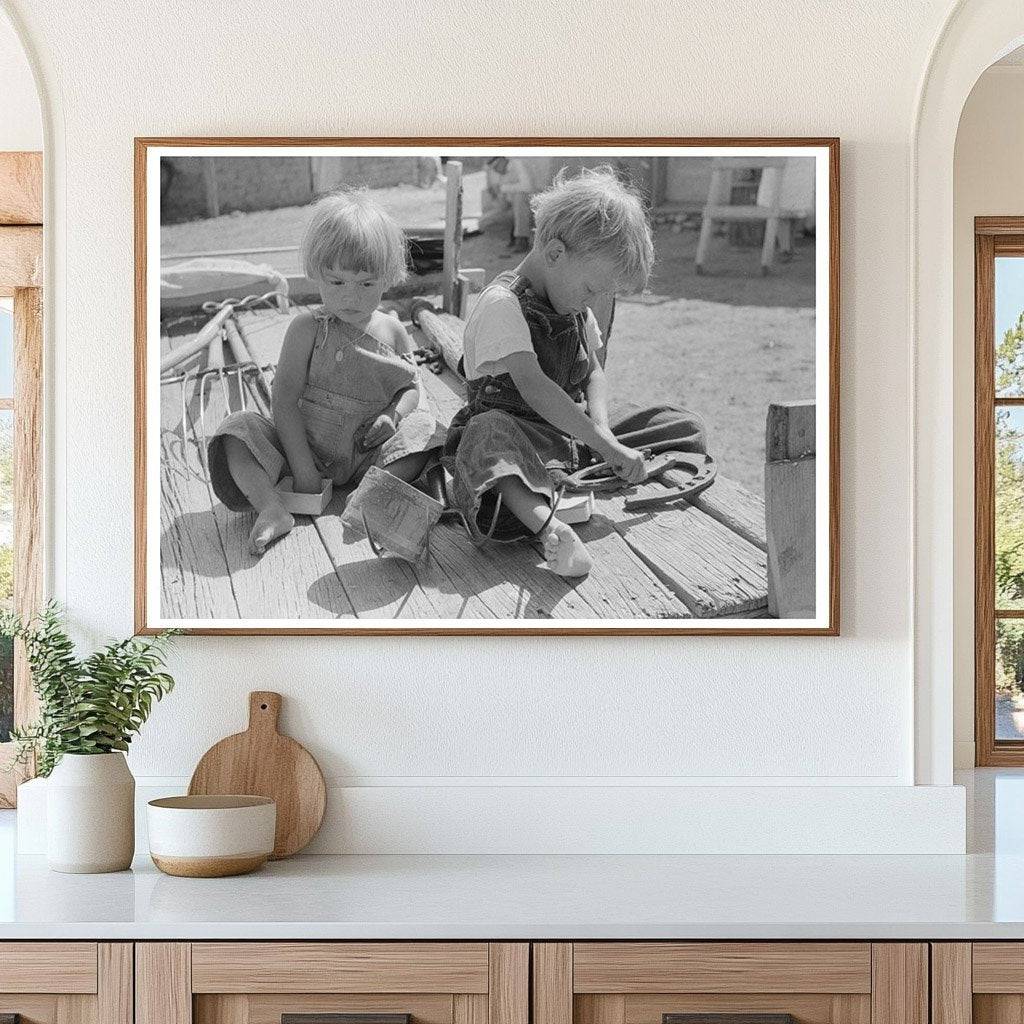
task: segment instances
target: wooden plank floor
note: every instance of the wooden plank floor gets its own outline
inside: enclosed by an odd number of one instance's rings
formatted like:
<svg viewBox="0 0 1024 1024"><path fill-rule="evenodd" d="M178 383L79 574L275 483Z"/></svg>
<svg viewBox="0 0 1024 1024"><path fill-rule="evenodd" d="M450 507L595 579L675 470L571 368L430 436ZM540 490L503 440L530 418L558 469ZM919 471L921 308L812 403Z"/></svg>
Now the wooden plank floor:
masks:
<svg viewBox="0 0 1024 1024"><path fill-rule="evenodd" d="M656 511L626 512L622 503L633 491L597 496L595 517L576 529L595 558L594 570L583 580L565 580L545 569L538 544L472 546L462 526L446 521L432 531L430 558L415 566L398 559L377 559L367 541L344 543L339 517L348 492L338 491L326 513L318 518L298 517L296 528L258 560L247 552L252 513L231 513L212 496L200 455L199 404L193 393L186 394L184 430L180 385L162 387L161 509L162 615L182 619L509 619L678 619L764 616L767 590L763 500L723 477L691 505L681 501ZM291 316L267 310L241 314L240 321L259 361L275 364ZM463 383L447 370L439 376L424 368L421 375L435 415L446 423L463 402ZM209 432L226 412L225 395L235 396L218 385L208 389L205 424ZM192 334L163 338L163 350L187 342ZM665 485L655 482L644 486L656 490Z"/></svg>

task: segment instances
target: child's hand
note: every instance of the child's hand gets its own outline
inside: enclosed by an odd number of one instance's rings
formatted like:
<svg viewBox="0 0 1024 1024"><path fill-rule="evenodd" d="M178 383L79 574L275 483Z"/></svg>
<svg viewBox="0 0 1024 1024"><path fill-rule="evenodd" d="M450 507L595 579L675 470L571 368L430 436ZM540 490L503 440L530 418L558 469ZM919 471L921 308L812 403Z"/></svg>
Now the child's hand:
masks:
<svg viewBox="0 0 1024 1024"><path fill-rule="evenodd" d="M322 486L322 481L318 472L309 474L296 473L293 477L293 490L296 493L309 494L317 494L321 492Z"/></svg>
<svg viewBox="0 0 1024 1024"><path fill-rule="evenodd" d="M620 478L630 484L636 484L642 482L646 476L646 468L644 455L641 451L627 447L616 441L611 441L605 454L606 460Z"/></svg>
<svg viewBox="0 0 1024 1024"><path fill-rule="evenodd" d="M361 442L361 447L364 451L380 446L396 433L397 427L394 419L389 415L382 412L367 429Z"/></svg>

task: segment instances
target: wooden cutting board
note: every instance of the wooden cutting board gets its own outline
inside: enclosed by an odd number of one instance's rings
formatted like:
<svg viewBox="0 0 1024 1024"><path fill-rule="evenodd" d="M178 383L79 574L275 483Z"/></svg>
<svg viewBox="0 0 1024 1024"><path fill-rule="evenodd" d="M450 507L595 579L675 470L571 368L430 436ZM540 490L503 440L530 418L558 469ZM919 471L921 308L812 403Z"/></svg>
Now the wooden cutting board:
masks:
<svg viewBox="0 0 1024 1024"><path fill-rule="evenodd" d="M279 693L262 691L249 694L249 723L246 731L229 736L215 744L200 760L192 776L188 791L190 795L231 794L258 795L274 799L277 805L277 818L273 860L293 855L305 847L318 832L325 812L326 792L323 776L315 759L296 740L278 733L278 721L283 699Z"/></svg>

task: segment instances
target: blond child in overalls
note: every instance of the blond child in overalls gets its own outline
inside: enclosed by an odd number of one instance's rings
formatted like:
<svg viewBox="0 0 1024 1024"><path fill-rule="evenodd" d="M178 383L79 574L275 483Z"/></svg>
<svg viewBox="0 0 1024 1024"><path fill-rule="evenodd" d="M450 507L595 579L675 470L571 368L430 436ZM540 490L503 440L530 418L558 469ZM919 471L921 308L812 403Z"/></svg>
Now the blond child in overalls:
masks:
<svg viewBox="0 0 1024 1024"><path fill-rule="evenodd" d="M575 178L560 172L551 187L532 198L537 233L530 253L512 270L498 275L481 293L464 331L464 363L469 403L452 418L442 461L453 478L452 498L477 542L539 538L550 570L567 577L583 576L592 569L592 557L571 527L555 518L556 480L598 460L607 461L626 484L638 483L646 474L643 446L656 443L681 452L706 452L706 437L700 417L673 405L624 409L612 417L601 351L604 344L593 309L621 290L645 287L655 258L650 228L639 194L619 181L611 167L585 169Z"/></svg>
<svg viewBox="0 0 1024 1024"><path fill-rule="evenodd" d="M322 311L297 315L287 329L273 384L273 421L251 410L226 416L209 443L208 459L214 492L227 507L236 511L255 510L257 515L249 537L251 551L258 555L294 527L294 518L285 508L276 486L284 476L292 475L294 492L319 493L324 476L339 486L358 482L372 465L409 482L420 476L432 451L443 443L444 433L425 406L414 361L412 340L398 320L378 310L383 293L406 277L406 243L401 228L362 190L340 190L318 201L302 244L305 274L320 287Z"/></svg>

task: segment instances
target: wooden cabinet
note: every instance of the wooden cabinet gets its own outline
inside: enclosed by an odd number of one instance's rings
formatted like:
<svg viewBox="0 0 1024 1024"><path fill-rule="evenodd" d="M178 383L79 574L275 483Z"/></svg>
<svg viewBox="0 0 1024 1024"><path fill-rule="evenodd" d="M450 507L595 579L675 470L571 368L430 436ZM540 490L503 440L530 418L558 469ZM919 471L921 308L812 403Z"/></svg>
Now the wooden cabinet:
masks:
<svg viewBox="0 0 1024 1024"><path fill-rule="evenodd" d="M718 1024L971 1024L1008 1024L1024 1020L1024 943L969 944L837 942L229 942L70 942L0 942L0 1014L19 1014L22 1024L311 1024L327 1015L345 1015L330 1024L698 1024L686 1014L729 1014Z"/></svg>
<svg viewBox="0 0 1024 1024"><path fill-rule="evenodd" d="M538 943L533 946L533 1024L692 1024L684 1018L673 1021L671 1014L742 1014L742 1024L757 1024L757 1015L792 1015L795 1024L928 1024L928 947L922 943L808 942L693 942L604 942L600 943ZM765 1024L782 1024L778 1016Z"/></svg>
<svg viewBox="0 0 1024 1024"><path fill-rule="evenodd" d="M1024 1020L1024 942L978 942L974 943L935 943L931 945L932 969L932 1024L1008 1024Z"/></svg>
<svg viewBox="0 0 1024 1024"><path fill-rule="evenodd" d="M60 942L2 942L0 946L0 1017L13 1014L24 1024L132 1024L133 947L130 943Z"/></svg>
<svg viewBox="0 0 1024 1024"><path fill-rule="evenodd" d="M363 1014L363 1023L353 1017L352 1024L365 1024L367 1015L409 1015L411 1024L529 1024L529 947L528 943L442 942L350 943L286 942L205 942L201 943L139 943L136 947L136 1024L281 1024L282 1016L337 1014Z"/></svg>

